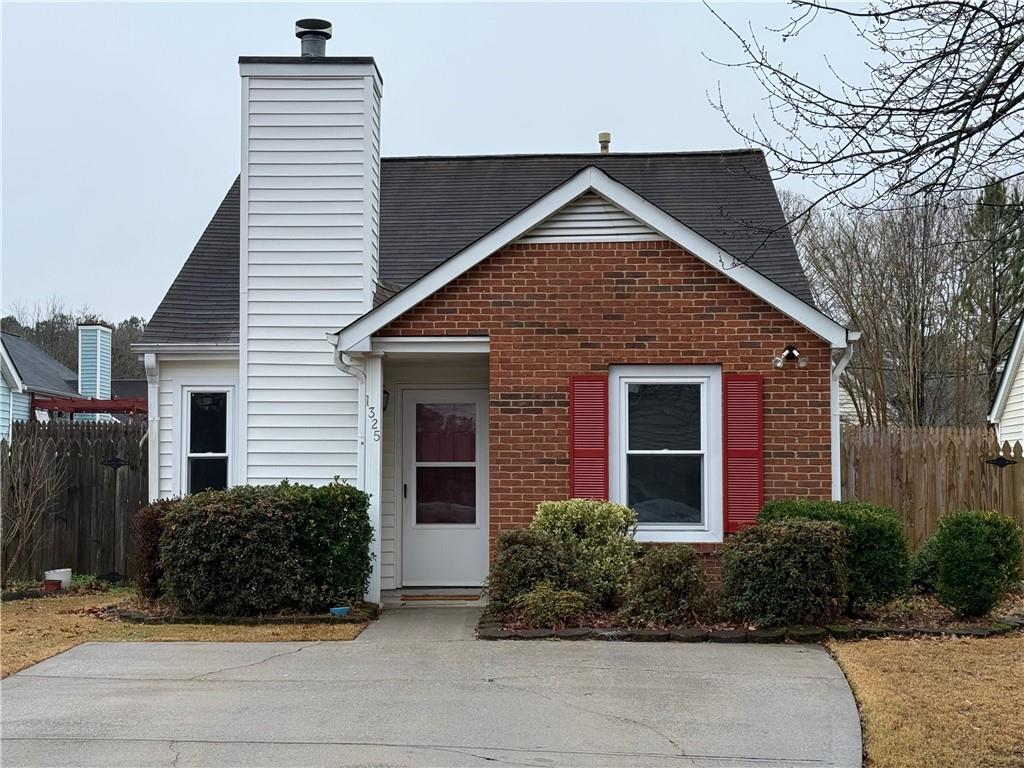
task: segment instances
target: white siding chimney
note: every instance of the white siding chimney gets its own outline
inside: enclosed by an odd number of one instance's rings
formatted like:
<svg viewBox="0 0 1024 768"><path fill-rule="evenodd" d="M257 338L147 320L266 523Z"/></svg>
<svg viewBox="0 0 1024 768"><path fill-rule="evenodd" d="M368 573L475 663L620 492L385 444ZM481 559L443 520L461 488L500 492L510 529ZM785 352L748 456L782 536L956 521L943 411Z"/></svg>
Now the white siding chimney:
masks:
<svg viewBox="0 0 1024 768"><path fill-rule="evenodd" d="M372 58L320 56L331 31L327 21L301 20L295 30L302 41L302 57L243 57L239 59L242 91L240 233L240 385L238 439L243 482L268 483L286 479L322 483L337 476L354 481L357 473L356 435L358 383L335 368L325 332L333 332L370 310L377 277L380 156L380 106L382 81Z"/></svg>

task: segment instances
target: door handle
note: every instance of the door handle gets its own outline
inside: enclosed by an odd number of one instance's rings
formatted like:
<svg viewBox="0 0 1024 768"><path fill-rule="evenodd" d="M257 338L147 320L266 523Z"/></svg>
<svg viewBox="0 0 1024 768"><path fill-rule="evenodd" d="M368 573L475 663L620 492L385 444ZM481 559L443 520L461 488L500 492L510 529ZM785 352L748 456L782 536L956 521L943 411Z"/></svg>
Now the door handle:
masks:
<svg viewBox="0 0 1024 768"><path fill-rule="evenodd" d="M403 499L408 497L407 496L407 492L408 486L406 483L403 483Z"/></svg>

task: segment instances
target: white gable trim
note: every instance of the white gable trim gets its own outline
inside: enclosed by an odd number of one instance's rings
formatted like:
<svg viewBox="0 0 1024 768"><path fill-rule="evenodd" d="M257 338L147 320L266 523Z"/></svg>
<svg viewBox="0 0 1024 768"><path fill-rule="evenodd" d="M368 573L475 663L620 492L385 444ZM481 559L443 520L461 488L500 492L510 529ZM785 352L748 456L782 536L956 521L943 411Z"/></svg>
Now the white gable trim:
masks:
<svg viewBox="0 0 1024 768"><path fill-rule="evenodd" d="M25 391L25 385L4 344L0 341L0 359L4 376L10 383L12 391L21 393Z"/></svg>
<svg viewBox="0 0 1024 768"><path fill-rule="evenodd" d="M1002 419L1003 414L1013 382L1020 373L1020 368L1024 361L1024 319L1023 317L1015 335L1014 343L1001 376L995 399L991 411L988 416L988 423L998 425Z"/></svg>
<svg viewBox="0 0 1024 768"><path fill-rule="evenodd" d="M713 244L625 186L593 166L582 170L570 179L370 312L339 331L337 348L344 351L368 348L371 335L504 246L511 243L586 192L595 192L743 286L762 299L831 344L835 348L845 348L849 342L847 329L766 277Z"/></svg>

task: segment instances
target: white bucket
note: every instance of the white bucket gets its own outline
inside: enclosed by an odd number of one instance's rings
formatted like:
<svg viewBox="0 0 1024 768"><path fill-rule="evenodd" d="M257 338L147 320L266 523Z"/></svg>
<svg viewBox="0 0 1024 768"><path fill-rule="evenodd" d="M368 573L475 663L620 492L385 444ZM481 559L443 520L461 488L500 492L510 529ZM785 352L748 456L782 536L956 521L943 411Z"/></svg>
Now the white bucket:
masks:
<svg viewBox="0 0 1024 768"><path fill-rule="evenodd" d="M61 589L69 589L71 584L72 570L68 568L61 569L49 570L44 573L45 580L59 580L61 583Z"/></svg>

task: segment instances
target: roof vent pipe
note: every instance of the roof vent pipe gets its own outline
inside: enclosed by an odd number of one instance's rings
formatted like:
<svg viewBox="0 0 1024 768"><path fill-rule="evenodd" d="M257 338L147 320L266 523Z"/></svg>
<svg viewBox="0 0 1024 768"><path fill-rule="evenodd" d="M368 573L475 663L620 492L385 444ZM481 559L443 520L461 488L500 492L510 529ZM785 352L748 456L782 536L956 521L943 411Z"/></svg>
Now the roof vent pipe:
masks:
<svg viewBox="0 0 1024 768"><path fill-rule="evenodd" d="M296 22L295 34L301 41L301 57L324 57L326 53L326 41L332 37L332 26L329 21L318 19L301 19Z"/></svg>
<svg viewBox="0 0 1024 768"><path fill-rule="evenodd" d="M598 138L600 150L600 154L608 154L610 150L610 146L611 136L610 132L600 132Z"/></svg>

